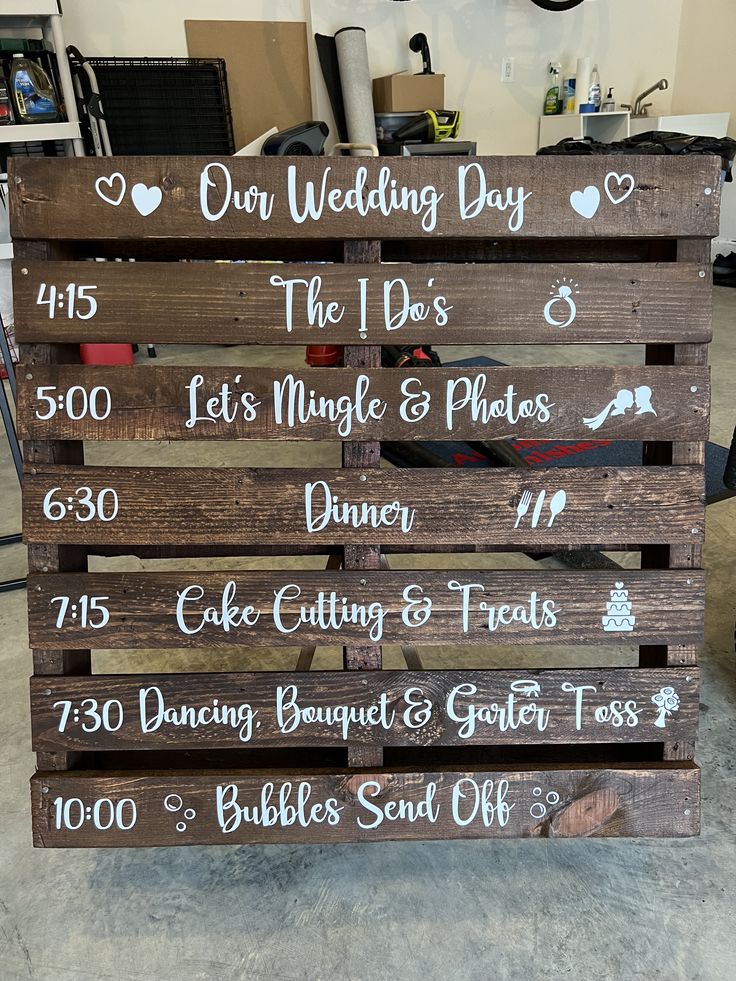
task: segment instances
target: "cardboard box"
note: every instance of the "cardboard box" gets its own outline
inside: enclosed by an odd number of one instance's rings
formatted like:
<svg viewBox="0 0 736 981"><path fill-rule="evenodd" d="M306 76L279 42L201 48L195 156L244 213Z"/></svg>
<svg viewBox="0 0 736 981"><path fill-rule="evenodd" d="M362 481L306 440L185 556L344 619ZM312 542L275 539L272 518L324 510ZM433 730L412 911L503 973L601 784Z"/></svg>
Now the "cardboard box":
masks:
<svg viewBox="0 0 736 981"><path fill-rule="evenodd" d="M445 76L441 74L418 74L396 73L394 74L373 79L373 95L374 109L375 113L388 112L419 111L427 109L444 109L444 84Z"/></svg>
<svg viewBox="0 0 736 981"><path fill-rule="evenodd" d="M240 149L273 126L282 129L313 118L311 96L306 26L301 22L275 22L184 20L189 57L218 57L225 58L236 149Z"/></svg>

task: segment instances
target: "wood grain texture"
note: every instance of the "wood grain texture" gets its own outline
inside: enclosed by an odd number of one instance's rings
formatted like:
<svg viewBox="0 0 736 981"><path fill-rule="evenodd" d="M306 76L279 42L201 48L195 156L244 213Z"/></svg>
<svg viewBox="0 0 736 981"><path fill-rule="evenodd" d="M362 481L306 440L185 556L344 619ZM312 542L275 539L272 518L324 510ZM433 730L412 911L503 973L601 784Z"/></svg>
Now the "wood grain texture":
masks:
<svg viewBox="0 0 736 981"><path fill-rule="evenodd" d="M295 543L369 545L385 542L411 544L464 542L545 546L551 544L592 544L615 541L681 544L702 541L704 521L703 473L699 467L625 468L545 468L454 471L364 469L360 474L341 470L69 467L40 464L27 470L24 484L23 519L24 540L29 543L84 544L248 543L265 545ZM357 528L330 520L320 529L322 502L335 499L349 506L387 508L385 520L376 527L364 524ZM119 508L113 520L86 519L90 505L81 503L82 497L98 501L100 492L110 487L117 495ZM71 511L59 520L49 520L42 511L46 495L59 502L72 498ZM564 490L567 501L551 527L546 527L552 495ZM537 528L532 528L532 509L543 489L548 497ZM315 486L310 509L314 531L306 532L305 484ZM525 500L527 509L517 528L513 528ZM108 493L104 504L112 514L113 495Z"/></svg>
<svg viewBox="0 0 736 981"><path fill-rule="evenodd" d="M155 343L200 343L225 344L360 344L362 329L374 343L486 344L660 343L711 339L712 276L709 263L543 263L377 264L368 271L337 263L323 265L288 263L120 263L40 262L16 260L13 267L14 306L17 336L21 341L128 342L137 340L143 324L145 336ZM569 284L576 314L568 327L555 327L544 318L545 307L561 287ZM93 286L89 294L98 305L93 318L68 317L68 289L71 284ZM564 298L553 303L548 314L554 322L565 323L572 313ZM286 318L286 287L271 283L272 278L302 281L293 287L291 321ZM57 289L52 320L48 303L37 303L43 285L42 298L49 300L51 284ZM407 303L422 305L414 320L403 313ZM337 304L333 317L321 326L328 302ZM90 309L86 301L78 301L73 308L85 317ZM310 309L307 283L313 283L314 301ZM440 317L435 302L448 313ZM361 282L366 284L363 304Z"/></svg>
<svg viewBox="0 0 736 981"><path fill-rule="evenodd" d="M381 464L381 445L377 439L367 440L358 441L350 440L342 444L342 466L348 470L379 469ZM382 668L382 645L374 643L370 644L363 639L361 643L343 645L343 664L346 671L374 671ZM349 266L359 265L363 273L367 272L381 262L381 243L377 241L361 240L343 243L343 262ZM351 543L344 546L343 553L343 570L378 570L381 565L381 545L356 545ZM379 369L381 362L381 348L377 344L348 345L343 351L343 360L347 369ZM381 767L383 763L383 748L379 745L367 746L363 744L351 742L348 747L348 766L353 767Z"/></svg>
<svg viewBox="0 0 736 981"><path fill-rule="evenodd" d="M87 571L87 551L85 547L47 544L28 545L28 567L31 572L36 571L45 573ZM91 670L90 650L61 648L55 649L35 648L32 653L35 674L89 674ZM84 463L84 447L81 441L62 442L48 439L25 440L23 449L25 461L31 466L39 462L80 466ZM36 364L50 366L59 361L78 362L79 350L60 344L24 345L20 346L22 353ZM38 241L24 241L16 244L15 253L24 261L32 258L46 262L67 257L68 251L64 244ZM76 763L74 754L63 752L41 752L36 761L41 768L49 770L66 770Z"/></svg>
<svg viewBox="0 0 736 981"><path fill-rule="evenodd" d="M117 847L210 844L366 842L393 839L440 839L536 837L681 837L699 834L700 772L693 765L661 763L643 767L564 767L533 769L443 769L425 773L379 771L354 773L336 772L178 771L123 773L38 773L31 779L33 838L35 847ZM99 830L94 825L95 810L106 826L111 808L99 800L134 802L136 823L128 830ZM64 827L63 804L70 799L69 817L73 826L81 819L79 831ZM133 821L132 804L120 805L123 824ZM56 811L61 811L61 828L57 828Z"/></svg>
<svg viewBox="0 0 736 981"><path fill-rule="evenodd" d="M710 157L633 157L615 161L615 167L634 178L621 187L605 178L614 170L610 157L481 157L474 160L405 158L367 159L360 158L164 157L115 158L15 159L10 163L11 233L14 239L37 238L76 240L102 239L235 238L299 238L384 239L456 237L710 237L717 234L720 193L720 160ZM598 207L588 218L572 209L571 196L593 185L597 189ZM319 220L304 216L308 184L318 205L324 185L324 209ZM116 173L124 178L100 189L119 205L105 202L95 189L96 181ZM399 197L408 189L403 208L392 207L392 179ZM138 205L134 207L134 185L145 185ZM464 188L465 208L460 199L461 181ZM293 177L293 195L289 191L290 173Z"/></svg>
<svg viewBox="0 0 736 981"><path fill-rule="evenodd" d="M673 442L671 451L672 463L699 466L705 463L706 444L703 440L683 442ZM702 543L689 546L670 546L669 567L689 569L699 568L702 563ZM706 365L708 361L708 346L704 344L685 344L675 343L673 347L673 362L677 365ZM681 240L677 244L678 264L690 261L702 262L710 257L710 242ZM694 665L698 663L698 647L694 645L683 645L670 642L666 650L666 664L671 665ZM677 739L665 741L663 756L665 760L694 760L696 746L694 739Z"/></svg>
<svg viewBox="0 0 736 981"><path fill-rule="evenodd" d="M686 668L661 670L593 668L538 671L387 671L364 673L337 672L144 675L99 675L88 678L32 678L31 699L34 750L97 750L198 749L291 746L344 745L348 742L399 746L654 742L694 738L698 719L698 669ZM676 710L665 714L652 699L664 688L673 688L679 699ZM112 731L97 722L102 713Z"/></svg>
<svg viewBox="0 0 736 981"><path fill-rule="evenodd" d="M19 436L23 439L147 440L286 439L340 440L523 439L694 439L707 437L710 390L708 367L514 367L451 369L316 368L293 372L267 368L149 366L117 367L22 365L19 370ZM634 392L649 387L653 412L640 413L634 401ZM610 406L622 390L629 398L620 412ZM592 420L608 406L609 414L594 431Z"/></svg>
<svg viewBox="0 0 736 981"><path fill-rule="evenodd" d="M29 628L33 647L150 648L297 647L301 645L412 643L421 645L566 644L654 643L666 641L700 643L703 637L704 573L697 571L658 571L574 572L559 570L458 570L440 571L418 570L412 572L359 570L340 572L283 571L96 573L81 575L33 575L28 586ZM630 631L604 632L602 620L617 582L624 580L635 619ZM90 626L101 622L103 615L90 607L86 625L82 625L81 596L98 597L110 617L102 628ZM62 609L58 597L69 597L60 628L58 624ZM425 620L428 600L432 610Z"/></svg>
<svg viewBox="0 0 736 981"><path fill-rule="evenodd" d="M700 776L692 764L697 721L696 647L703 635L704 446L709 398L705 343L711 336L709 237L718 231L719 161L707 158L523 158L421 160L136 158L10 161L18 338L24 342L20 420L27 440L24 527L30 551L29 613L34 646L33 731L40 772L32 781L34 843L51 847L448 838L698 834ZM70 344L137 340L132 332L158 343L344 344L346 370L295 373L318 395L337 402L361 376L386 413L343 429L321 418L288 430L276 420L273 370L205 369L201 405L231 385L234 401L249 392L261 404L255 418L186 426L188 369L153 367L96 371L74 367ZM449 438L643 439L648 467L492 471L380 470L380 441ZM380 344L644 343L647 366L417 372L432 409L411 424L396 409L407 374L379 369ZM81 439L282 439L343 439L343 471L82 467ZM378 671L383 643L431 644L642 644L641 667L508 671ZM345 672L90 676L90 648L210 648L213 665L223 647L314 647L343 643ZM642 546L644 571L609 573L378 571L382 549L571 549L605 544ZM86 574L86 556L94 547L190 556L199 551L329 551L348 571ZM500 408L485 422L460 407L449 426L444 400L459 375L486 380L482 395L554 402L549 420ZM35 418L44 384L66 398L73 386L109 380L114 404L109 420L73 420L61 405L49 422ZM609 632L609 600L625 589L631 622ZM119 511L104 522L88 506L107 487L118 495ZM619 393L650 387L655 412L636 414ZM300 215L310 183L325 190L321 217ZM320 521L322 489L355 513ZM315 530L307 529L304 484L316 481ZM181 263L182 258L268 259L268 264ZM422 724L409 724L417 691L431 703ZM131 254L144 263L89 263L81 258ZM290 732L278 710L285 697L301 724ZM294 282L293 319L286 322L286 282ZM564 489L567 501L550 522L550 500ZM609 413L595 432L584 425L607 406ZM351 602L352 617L323 616ZM47 493L59 518L42 517ZM86 321L81 286L94 298ZM95 630L101 603L111 619ZM240 622L248 603L259 617ZM415 304L402 324L401 302Z"/></svg>
<svg viewBox="0 0 736 981"><path fill-rule="evenodd" d="M677 441L672 444L672 463L679 465L702 466L705 461L706 443L702 440ZM671 568L695 569L702 565L702 542L696 542L686 546L671 546L670 551L669 564ZM673 349L673 361L675 365L703 366L708 364L708 346L704 344L685 344L675 343ZM680 240L678 244L678 264L684 265L690 261L701 262L710 256L710 242ZM667 664L697 664L697 649L693 646L669 645L667 653ZM692 754L692 746L679 754L675 746L672 754L673 758L682 758Z"/></svg>

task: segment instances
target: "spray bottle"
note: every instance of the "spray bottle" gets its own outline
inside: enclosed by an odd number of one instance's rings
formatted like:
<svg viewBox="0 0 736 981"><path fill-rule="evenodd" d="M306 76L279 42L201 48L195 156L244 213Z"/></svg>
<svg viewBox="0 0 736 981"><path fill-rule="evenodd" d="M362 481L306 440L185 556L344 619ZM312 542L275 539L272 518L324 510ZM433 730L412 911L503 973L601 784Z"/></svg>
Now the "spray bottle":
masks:
<svg viewBox="0 0 736 981"><path fill-rule="evenodd" d="M598 65L594 65L590 79L588 102L595 106L595 112L599 112L601 109L602 95Z"/></svg>
<svg viewBox="0 0 736 981"><path fill-rule="evenodd" d="M548 74L550 77L550 82L546 93L543 111L544 116L556 115L562 113L561 72L561 63L550 63L548 70Z"/></svg>

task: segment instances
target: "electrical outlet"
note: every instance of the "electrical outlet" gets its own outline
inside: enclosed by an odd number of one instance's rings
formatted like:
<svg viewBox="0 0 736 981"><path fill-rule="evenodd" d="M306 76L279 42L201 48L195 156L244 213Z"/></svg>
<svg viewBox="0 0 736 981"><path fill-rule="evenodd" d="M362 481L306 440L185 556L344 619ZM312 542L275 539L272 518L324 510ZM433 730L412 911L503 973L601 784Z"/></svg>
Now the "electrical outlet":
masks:
<svg viewBox="0 0 736 981"><path fill-rule="evenodd" d="M502 59L501 74L501 81L504 83L510 83L514 81L514 57L506 57Z"/></svg>

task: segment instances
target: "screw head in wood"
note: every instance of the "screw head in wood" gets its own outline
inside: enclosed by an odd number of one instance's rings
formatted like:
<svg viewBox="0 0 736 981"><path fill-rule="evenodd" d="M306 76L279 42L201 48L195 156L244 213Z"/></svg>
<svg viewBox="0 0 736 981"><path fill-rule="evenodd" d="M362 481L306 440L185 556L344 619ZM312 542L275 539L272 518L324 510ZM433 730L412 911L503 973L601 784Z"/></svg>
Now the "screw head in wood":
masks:
<svg viewBox="0 0 736 981"><path fill-rule="evenodd" d="M367 476L365 474L361 474L359 478L363 482L367 480Z"/></svg>
<svg viewBox="0 0 736 981"><path fill-rule="evenodd" d="M49 696L52 694L51 689L46 688L44 692L45 695Z"/></svg>
<svg viewBox="0 0 736 981"><path fill-rule="evenodd" d="M692 528L691 531L692 534L698 534L699 532L700 531L696 528Z"/></svg>
<svg viewBox="0 0 736 981"><path fill-rule="evenodd" d="M688 816L690 815L691 811L690 809L685 809L684 812L685 815Z"/></svg>
<svg viewBox="0 0 736 981"><path fill-rule="evenodd" d="M698 274L700 278L705 278L706 274L704 270L700 270Z"/></svg>
<svg viewBox="0 0 736 981"><path fill-rule="evenodd" d="M28 372L30 373L26 373L25 378L28 380L32 380L33 378L33 377L32 373Z"/></svg>
<svg viewBox="0 0 736 981"><path fill-rule="evenodd" d="M691 393L696 393L698 390L697 386L691 386L690 389Z"/></svg>
<svg viewBox="0 0 736 981"><path fill-rule="evenodd" d="M48 786L43 785L41 789L42 794L48 794L49 790Z"/></svg>
<svg viewBox="0 0 736 981"><path fill-rule="evenodd" d="M27 276L29 272L27 267L23 267L22 269L21 267L21 274L25 276Z"/></svg>
<svg viewBox="0 0 736 981"><path fill-rule="evenodd" d="M362 586L366 586L367 582L365 579L361 579L360 581L360 585Z"/></svg>
<svg viewBox="0 0 736 981"><path fill-rule="evenodd" d="M42 572L46 573L49 571L49 567L47 566L43 566L42 568Z"/></svg>
<svg viewBox="0 0 736 981"><path fill-rule="evenodd" d="M704 190L704 195L709 196L713 193L713 189L710 187L705 187Z"/></svg>

